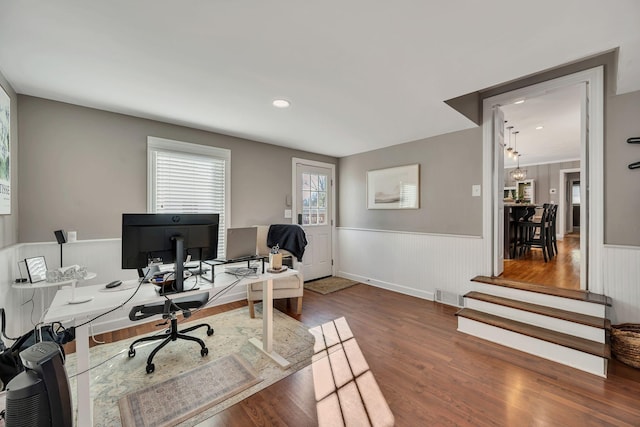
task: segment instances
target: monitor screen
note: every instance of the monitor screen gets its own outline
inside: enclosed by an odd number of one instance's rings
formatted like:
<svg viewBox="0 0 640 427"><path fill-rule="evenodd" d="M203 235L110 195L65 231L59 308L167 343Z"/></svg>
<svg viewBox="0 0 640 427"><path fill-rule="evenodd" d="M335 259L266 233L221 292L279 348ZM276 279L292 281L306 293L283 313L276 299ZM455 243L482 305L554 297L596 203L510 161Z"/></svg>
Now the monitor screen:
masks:
<svg viewBox="0 0 640 427"><path fill-rule="evenodd" d="M219 214L122 214L122 269L142 269L147 267L151 264L164 264L175 263L178 259L180 268L188 255L194 260L207 260L217 258Z"/></svg>

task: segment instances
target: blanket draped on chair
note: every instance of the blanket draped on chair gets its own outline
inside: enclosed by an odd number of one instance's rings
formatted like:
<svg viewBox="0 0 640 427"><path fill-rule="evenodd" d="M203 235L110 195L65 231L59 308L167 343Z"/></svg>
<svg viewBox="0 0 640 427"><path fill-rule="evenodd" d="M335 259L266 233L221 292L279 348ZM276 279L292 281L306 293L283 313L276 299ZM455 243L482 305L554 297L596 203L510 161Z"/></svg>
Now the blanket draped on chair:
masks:
<svg viewBox="0 0 640 427"><path fill-rule="evenodd" d="M300 263L302 260L307 242L305 231L302 227L296 224L274 224L270 226L267 237L267 244L270 248L275 246L276 244L281 248L288 251L297 258Z"/></svg>

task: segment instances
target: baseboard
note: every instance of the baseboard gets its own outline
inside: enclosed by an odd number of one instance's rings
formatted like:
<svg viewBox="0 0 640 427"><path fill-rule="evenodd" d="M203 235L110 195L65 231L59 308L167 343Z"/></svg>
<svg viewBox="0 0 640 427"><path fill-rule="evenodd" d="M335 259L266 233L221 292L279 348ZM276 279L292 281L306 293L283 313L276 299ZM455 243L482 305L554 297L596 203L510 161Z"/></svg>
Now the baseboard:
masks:
<svg viewBox="0 0 640 427"><path fill-rule="evenodd" d="M382 281L342 271L338 271L337 276L349 279L380 288L428 300L433 301L435 297L433 292L425 291L412 288L392 283Z"/></svg>

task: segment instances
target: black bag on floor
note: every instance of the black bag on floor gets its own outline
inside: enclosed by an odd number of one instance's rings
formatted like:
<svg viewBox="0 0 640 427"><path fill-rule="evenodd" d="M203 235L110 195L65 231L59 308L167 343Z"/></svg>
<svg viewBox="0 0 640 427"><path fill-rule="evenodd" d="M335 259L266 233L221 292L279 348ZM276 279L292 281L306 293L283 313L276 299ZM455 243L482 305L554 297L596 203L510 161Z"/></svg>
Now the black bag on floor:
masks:
<svg viewBox="0 0 640 427"><path fill-rule="evenodd" d="M19 354L23 350L28 348L41 340L40 333L42 337L42 341L51 341L59 344L64 357L64 350L61 344L71 341L75 338L73 328L65 329L59 322L55 322L49 325L44 325L40 329L34 328L18 338L8 349L0 338L0 379L2 382L2 390L4 390L11 379L24 370ZM5 309L0 307L1 327L2 336L6 339L11 340L12 338L7 337L5 332L6 324Z"/></svg>

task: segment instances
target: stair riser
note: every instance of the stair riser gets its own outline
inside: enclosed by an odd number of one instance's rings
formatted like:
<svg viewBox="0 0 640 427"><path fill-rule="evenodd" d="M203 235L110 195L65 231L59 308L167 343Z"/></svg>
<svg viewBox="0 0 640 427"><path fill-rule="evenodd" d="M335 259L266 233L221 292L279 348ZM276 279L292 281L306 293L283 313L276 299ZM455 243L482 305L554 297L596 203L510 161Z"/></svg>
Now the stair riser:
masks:
<svg viewBox="0 0 640 427"><path fill-rule="evenodd" d="M493 285L482 283L474 283L474 290L488 294L550 307L602 318L606 318L605 305L598 304L561 297L506 287Z"/></svg>
<svg viewBox="0 0 640 427"><path fill-rule="evenodd" d="M465 298L465 307L502 317L567 334L601 343L605 343L606 337L605 330L600 328L596 328L577 323L556 318L521 310L471 298Z"/></svg>
<svg viewBox="0 0 640 427"><path fill-rule="evenodd" d="M458 319L458 331L543 358L575 368L598 376L606 378L607 372L607 359L541 340L459 316Z"/></svg>

